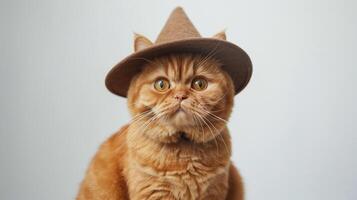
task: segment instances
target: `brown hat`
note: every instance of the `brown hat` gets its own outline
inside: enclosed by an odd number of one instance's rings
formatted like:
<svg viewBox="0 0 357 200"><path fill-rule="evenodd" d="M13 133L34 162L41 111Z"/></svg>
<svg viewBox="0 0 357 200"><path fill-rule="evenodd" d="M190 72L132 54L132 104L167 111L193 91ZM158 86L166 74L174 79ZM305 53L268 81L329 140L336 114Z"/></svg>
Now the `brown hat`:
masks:
<svg viewBox="0 0 357 200"><path fill-rule="evenodd" d="M106 77L106 87L113 93L123 97L127 97L127 93L131 80L136 74L140 72L146 61L156 57L173 53L195 53L203 55L211 55L222 63L222 67L231 77L234 83L235 89L235 94L238 94L249 82L252 72L252 64L248 55L239 47L234 44L221 39L209 38L202 38L181 7L174 9L158 37L154 44L147 48L138 51L130 55L113 67Z"/></svg>

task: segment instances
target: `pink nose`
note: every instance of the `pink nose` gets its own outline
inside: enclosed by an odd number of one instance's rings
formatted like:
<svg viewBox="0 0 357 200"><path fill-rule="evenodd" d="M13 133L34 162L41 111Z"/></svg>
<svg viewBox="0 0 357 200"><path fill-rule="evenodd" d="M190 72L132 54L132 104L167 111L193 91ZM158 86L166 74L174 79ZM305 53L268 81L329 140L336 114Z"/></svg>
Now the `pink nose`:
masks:
<svg viewBox="0 0 357 200"><path fill-rule="evenodd" d="M187 93L183 91L178 91L180 92L176 92L174 95L174 97L176 100L180 100L181 101L188 98L187 94L185 94Z"/></svg>

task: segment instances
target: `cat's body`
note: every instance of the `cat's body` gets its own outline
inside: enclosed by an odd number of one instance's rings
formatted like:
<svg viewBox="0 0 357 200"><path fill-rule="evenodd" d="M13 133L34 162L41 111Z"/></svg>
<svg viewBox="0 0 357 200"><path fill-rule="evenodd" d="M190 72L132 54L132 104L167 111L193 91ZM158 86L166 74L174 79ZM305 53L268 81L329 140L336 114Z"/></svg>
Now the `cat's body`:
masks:
<svg viewBox="0 0 357 200"><path fill-rule="evenodd" d="M162 148L148 142L141 143L139 151L128 150L127 135L130 130L129 126L125 126L119 131L111 137L103 144L93 160L89 168L85 179L82 184L78 200L129 200L129 193L132 200L151 199L212 199L243 200L243 187L240 176L234 166L230 163L229 158L224 148L220 148L222 154L227 156L218 157L209 155L218 153L215 144L210 144L212 148L205 148L193 147L185 149L195 156L188 157L177 148L173 147L165 147L161 152L148 155L154 159L143 160L139 159L144 163L137 162L136 156L144 156L153 150L150 148ZM155 158L165 153L172 159L163 159L156 163ZM224 145L222 141L218 140L218 144L222 147ZM225 140L229 145L229 138L227 134ZM184 141L182 146L190 145ZM172 148L176 149L171 152Z"/></svg>
<svg viewBox="0 0 357 200"><path fill-rule="evenodd" d="M157 199L183 200L188 199L201 200L205 199L214 200L243 200L243 187L240 175L230 161L231 151L231 143L229 134L226 124L233 105L234 87L228 74L221 70L219 62L210 56L190 55L181 54L168 56L149 61L143 71L132 80L128 94L128 101L129 109L134 117L131 123L127 125L107 140L101 147L91 163L81 187L77 200L130 200ZM136 38L135 49L151 45L149 41L141 36Z"/></svg>

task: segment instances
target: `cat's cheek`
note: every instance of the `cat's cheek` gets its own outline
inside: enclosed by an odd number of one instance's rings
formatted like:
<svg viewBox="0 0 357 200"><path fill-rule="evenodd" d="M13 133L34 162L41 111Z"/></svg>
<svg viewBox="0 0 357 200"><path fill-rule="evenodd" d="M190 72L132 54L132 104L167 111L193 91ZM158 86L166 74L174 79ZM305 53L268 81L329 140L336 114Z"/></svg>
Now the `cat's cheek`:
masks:
<svg viewBox="0 0 357 200"><path fill-rule="evenodd" d="M137 104L144 107L153 108L155 105L155 101L151 98L143 96L142 98L138 99L138 100Z"/></svg>
<svg viewBox="0 0 357 200"><path fill-rule="evenodd" d="M152 107L156 104L157 100L157 99L156 95L152 92L150 87L148 86L142 86L142 87L138 92L138 97L135 102L136 105L141 105L147 107Z"/></svg>

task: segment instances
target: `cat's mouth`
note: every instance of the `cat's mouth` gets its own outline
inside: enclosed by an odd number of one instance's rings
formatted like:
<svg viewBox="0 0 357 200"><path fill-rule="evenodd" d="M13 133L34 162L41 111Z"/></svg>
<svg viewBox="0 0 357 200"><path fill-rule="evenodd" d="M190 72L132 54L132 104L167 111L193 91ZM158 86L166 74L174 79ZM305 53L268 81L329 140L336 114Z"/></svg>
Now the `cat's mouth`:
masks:
<svg viewBox="0 0 357 200"><path fill-rule="evenodd" d="M187 113L184 108L180 105L178 105L176 109L172 112L172 116L182 114L187 114Z"/></svg>
<svg viewBox="0 0 357 200"><path fill-rule="evenodd" d="M182 113L186 113L186 112L180 105L179 107L175 112L175 114L182 112Z"/></svg>
<svg viewBox="0 0 357 200"><path fill-rule="evenodd" d="M171 110L161 119L160 120L161 123L174 127L177 130L181 130L185 128L194 126L195 125L195 121L193 119L191 111L185 107L181 105L176 105L175 107L171 108Z"/></svg>

